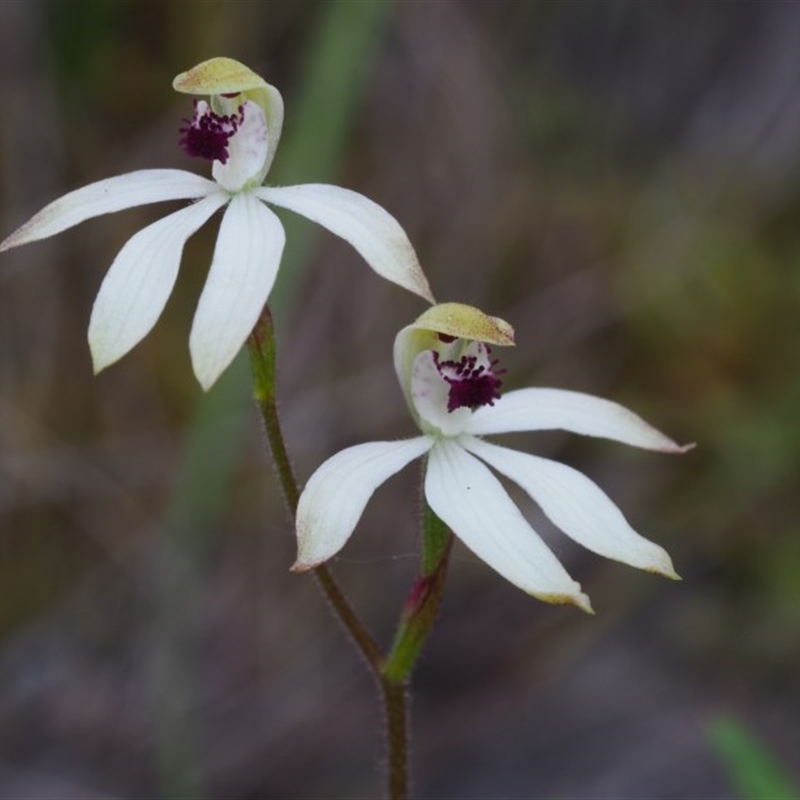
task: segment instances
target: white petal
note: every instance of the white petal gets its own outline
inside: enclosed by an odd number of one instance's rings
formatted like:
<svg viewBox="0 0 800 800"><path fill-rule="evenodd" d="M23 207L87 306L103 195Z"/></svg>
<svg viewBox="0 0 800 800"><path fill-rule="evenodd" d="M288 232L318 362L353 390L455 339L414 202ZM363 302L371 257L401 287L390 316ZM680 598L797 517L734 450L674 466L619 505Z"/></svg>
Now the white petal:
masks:
<svg viewBox="0 0 800 800"><path fill-rule="evenodd" d="M260 173L266 161L268 149L267 124L263 110L255 103L247 101L243 105L244 122L230 139L228 145L229 156L225 164L218 161L213 162L212 173L215 180L228 191L237 192L250 180Z"/></svg>
<svg viewBox="0 0 800 800"><path fill-rule="evenodd" d="M411 373L411 395L414 407L424 426L428 426L444 436L457 436L462 430L473 412L468 408L460 408L448 413L447 409L450 386L444 379L437 368L434 353L430 351L424 351L418 355L414 362Z"/></svg>
<svg viewBox="0 0 800 800"><path fill-rule="evenodd" d="M253 329L272 289L279 266L285 240L284 229L275 214L251 194L239 194L232 198L221 223L210 271L198 304L190 335L190 351L195 374L204 390L210 388L236 355Z"/></svg>
<svg viewBox="0 0 800 800"><path fill-rule="evenodd" d="M78 224L90 218L150 203L183 199L195 199L220 191L218 186L212 181L182 170L166 169L153 169L133 172L103 180L73 191L52 202L7 238L0 245L0 252L16 246L46 238Z"/></svg>
<svg viewBox="0 0 800 800"><path fill-rule="evenodd" d="M455 440L439 440L430 453L425 484L426 498L433 511L473 552L513 584L542 600L555 603L573 603L589 613L591 609L588 597L581 592L579 584L572 580L562 565L524 518L507 494L496 477L479 461L464 450Z"/></svg>
<svg viewBox="0 0 800 800"><path fill-rule="evenodd" d="M139 342L154 326L168 300L177 276L183 247L187 239L219 208L228 201L223 193L216 193L141 230L128 241L117 256L104 279L93 307L88 336L95 373L118 360Z"/></svg>
<svg viewBox="0 0 800 800"><path fill-rule="evenodd" d="M263 187L255 192L264 200L302 215L316 222L350 243L379 275L433 303L433 296L410 241L398 221L380 206L362 195L339 187L325 184L306 184L281 188Z"/></svg>
<svg viewBox="0 0 800 800"><path fill-rule="evenodd" d="M549 519L569 536L588 549L598 554L638 568L677 578L669 555L659 546L638 534L628 523L619 509L599 487L583 474L568 466L551 460L512 450L465 436L459 440L464 447L517 484L537 502Z"/></svg>
<svg viewBox="0 0 800 800"><path fill-rule="evenodd" d="M521 431L561 429L588 436L606 438L642 448L674 453L684 452L695 445L680 446L623 406L608 400L584 393L547 388L530 388L508 392L492 406L485 406L475 411L465 429L467 433L481 435Z"/></svg>
<svg viewBox="0 0 800 800"><path fill-rule="evenodd" d="M425 436L403 441L366 443L345 449L323 463L310 478L299 500L296 521L298 540L298 558L292 569L297 572L312 569L337 553L349 538L359 520L368 501L376 489L390 477L431 448L433 440Z"/></svg>

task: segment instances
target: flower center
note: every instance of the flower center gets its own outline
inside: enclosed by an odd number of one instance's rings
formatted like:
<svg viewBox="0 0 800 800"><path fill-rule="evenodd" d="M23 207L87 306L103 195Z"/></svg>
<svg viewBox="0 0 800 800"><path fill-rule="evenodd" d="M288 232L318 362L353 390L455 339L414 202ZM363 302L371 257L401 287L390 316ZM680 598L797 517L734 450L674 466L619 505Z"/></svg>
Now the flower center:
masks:
<svg viewBox="0 0 800 800"><path fill-rule="evenodd" d="M497 376L504 374L506 370L497 368L499 359L488 361L488 356L491 350L488 346L479 344L479 355L464 355L458 360L441 361L437 352L433 351L434 362L441 376L449 385L447 409L449 414L459 408L466 407L474 410L482 406L491 405L501 397L499 390L502 384Z"/></svg>
<svg viewBox="0 0 800 800"><path fill-rule="evenodd" d="M183 135L178 143L189 156L202 158L212 161L218 161L222 164L226 163L230 155L228 147L230 138L237 132L244 121L244 106L239 106L238 114L226 115L219 115L213 112L205 101L194 101L195 111L192 119L183 119L187 126L178 129Z"/></svg>

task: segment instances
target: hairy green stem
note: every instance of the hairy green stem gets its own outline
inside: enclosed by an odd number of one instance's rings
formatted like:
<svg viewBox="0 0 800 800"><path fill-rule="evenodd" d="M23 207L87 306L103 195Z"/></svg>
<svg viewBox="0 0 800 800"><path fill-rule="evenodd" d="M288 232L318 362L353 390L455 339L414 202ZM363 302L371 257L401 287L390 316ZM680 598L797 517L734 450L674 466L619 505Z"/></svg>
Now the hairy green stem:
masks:
<svg viewBox="0 0 800 800"><path fill-rule="evenodd" d="M261 411L273 457L287 504L294 521L299 500L299 491L281 429L277 406L276 377L276 343L270 310L266 306L248 341L255 398ZM381 651L353 609L328 568L324 564L315 568L314 572L318 582L334 611L349 633L375 674L379 673L384 660Z"/></svg>
<svg viewBox="0 0 800 800"><path fill-rule="evenodd" d="M392 798L408 798L409 752L407 726L408 702L408 687L411 676L437 615L443 594L448 562L452 544L452 534L425 502L422 521L422 537L423 541L421 573L412 585L400 616L392 648L383 665L381 675L387 718L389 745L389 791Z"/></svg>
<svg viewBox="0 0 800 800"><path fill-rule="evenodd" d="M381 681L387 725L388 763L388 797L392 800L406 800L409 796L409 752L408 729L408 687L405 681L395 682L382 675Z"/></svg>

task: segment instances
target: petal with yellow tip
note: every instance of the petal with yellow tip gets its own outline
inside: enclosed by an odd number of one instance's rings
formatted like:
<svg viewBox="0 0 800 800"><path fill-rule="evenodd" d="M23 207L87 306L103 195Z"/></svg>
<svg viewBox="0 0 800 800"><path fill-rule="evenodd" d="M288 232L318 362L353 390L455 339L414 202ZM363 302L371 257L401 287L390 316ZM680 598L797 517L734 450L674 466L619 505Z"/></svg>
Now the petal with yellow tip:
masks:
<svg viewBox="0 0 800 800"><path fill-rule="evenodd" d="M464 450L457 441L442 439L431 449L425 481L425 496L432 510L470 550L513 584L530 594L546 602L571 603L591 614L590 599L582 592L579 584L572 579L552 552L530 526L497 479L484 464Z"/></svg>
<svg viewBox="0 0 800 800"><path fill-rule="evenodd" d="M616 505L596 484L580 472L564 464L529 454L516 451L463 435L459 441L464 448L516 483L537 503L552 522L572 539L593 552L636 568L658 573L673 579L677 578L670 557L663 548L641 536L632 528Z"/></svg>

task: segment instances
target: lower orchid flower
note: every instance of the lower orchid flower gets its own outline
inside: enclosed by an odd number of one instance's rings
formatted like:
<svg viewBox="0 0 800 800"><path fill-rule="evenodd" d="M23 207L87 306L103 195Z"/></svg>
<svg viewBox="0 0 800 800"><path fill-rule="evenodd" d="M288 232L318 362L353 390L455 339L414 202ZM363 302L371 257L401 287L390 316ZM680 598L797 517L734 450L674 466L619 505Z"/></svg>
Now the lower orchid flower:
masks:
<svg viewBox="0 0 800 800"><path fill-rule="evenodd" d="M537 503L552 522L574 540L599 555L672 578L678 579L667 551L634 531L618 508L598 486L580 472L564 464L489 443L482 438L490 434L557 429L619 441L632 446L669 453L681 453L693 446L680 446L623 406L588 394L548 388L527 388L501 395L498 362L492 358L491 346L513 344L513 329L505 322L462 304L449 303L432 307L397 335L394 348L395 369L412 416L423 434L409 440L373 442L347 448L323 463L311 477L301 495L297 514L298 556L293 571L310 570L335 555L349 539L375 489L415 459L427 455L423 492L431 509L467 547L509 581L539 599L554 603L572 603L591 613L590 600L518 510L489 466L519 486Z"/></svg>
<svg viewBox="0 0 800 800"><path fill-rule="evenodd" d="M413 248L398 222L380 206L356 192L325 184L272 187L262 185L275 154L283 123L283 102L279 92L251 70L230 58L213 58L176 77L173 88L188 95L210 95L210 102L197 100L193 118L185 122L180 143L189 155L211 160L213 181L176 168L141 170L89 184L54 201L0 243L0 251L49 237L93 217L154 202L192 200L196 202L142 229L125 244L108 271L94 304L88 335L95 373L117 361L147 335L159 318L175 284L183 248L187 240L218 210L225 207L209 274L195 314L189 342L194 373L204 389L208 389L230 363L254 327L275 282L285 240L283 226L268 205L280 206L307 217L349 242L376 273L433 303L432 295Z"/></svg>

